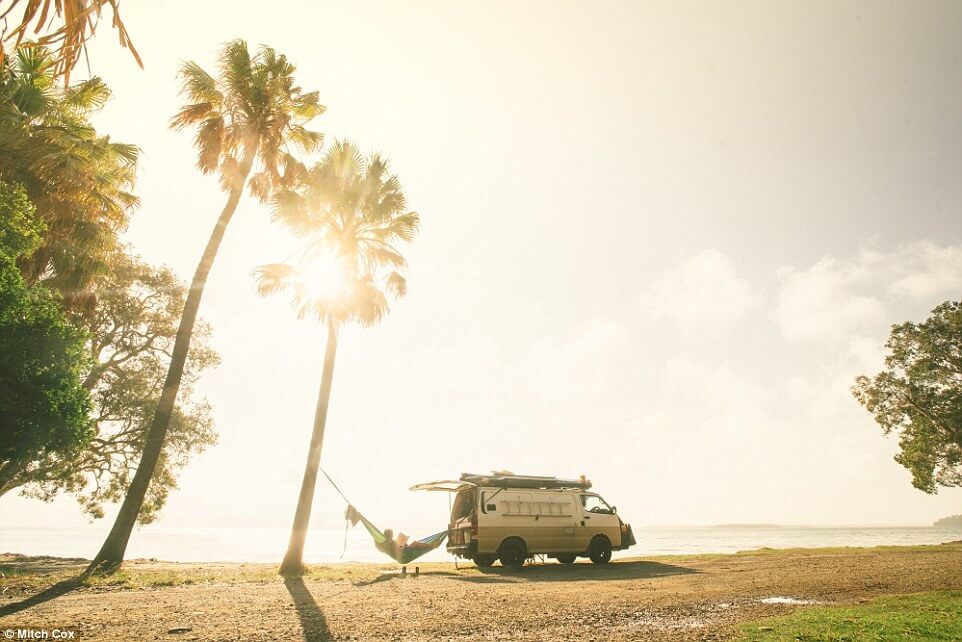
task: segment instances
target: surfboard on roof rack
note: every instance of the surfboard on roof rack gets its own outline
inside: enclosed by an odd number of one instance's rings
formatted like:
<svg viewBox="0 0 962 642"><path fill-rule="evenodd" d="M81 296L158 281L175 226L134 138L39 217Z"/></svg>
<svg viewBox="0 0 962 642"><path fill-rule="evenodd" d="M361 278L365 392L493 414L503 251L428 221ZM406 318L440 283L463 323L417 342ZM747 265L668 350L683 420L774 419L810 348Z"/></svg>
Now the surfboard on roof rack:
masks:
<svg viewBox="0 0 962 642"><path fill-rule="evenodd" d="M459 480L481 486L506 487L516 488L549 489L569 488L585 490L591 488L592 483L583 476L577 479L566 479L554 477L517 475L497 473L485 475L462 473Z"/></svg>

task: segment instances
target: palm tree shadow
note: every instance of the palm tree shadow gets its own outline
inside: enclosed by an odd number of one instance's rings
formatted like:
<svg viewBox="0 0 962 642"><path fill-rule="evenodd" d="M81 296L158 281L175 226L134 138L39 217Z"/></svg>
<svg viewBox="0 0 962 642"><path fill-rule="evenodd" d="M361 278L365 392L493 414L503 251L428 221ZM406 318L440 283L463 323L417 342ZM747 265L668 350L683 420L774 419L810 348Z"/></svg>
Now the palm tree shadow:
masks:
<svg viewBox="0 0 962 642"><path fill-rule="evenodd" d="M287 577L284 581L285 585L293 600L301 625L305 642L325 642L331 640L331 634L324 615L314 598L300 577Z"/></svg>
<svg viewBox="0 0 962 642"><path fill-rule="evenodd" d="M71 578L57 583L38 593L23 600L0 607L0 616L4 616L11 615L64 595L81 586L83 582L76 578Z"/></svg>
<svg viewBox="0 0 962 642"><path fill-rule="evenodd" d="M387 573L382 573L373 579L365 581L360 581L353 583L353 586L358 587L363 587L399 578L405 578L401 574L394 572L389 572Z"/></svg>

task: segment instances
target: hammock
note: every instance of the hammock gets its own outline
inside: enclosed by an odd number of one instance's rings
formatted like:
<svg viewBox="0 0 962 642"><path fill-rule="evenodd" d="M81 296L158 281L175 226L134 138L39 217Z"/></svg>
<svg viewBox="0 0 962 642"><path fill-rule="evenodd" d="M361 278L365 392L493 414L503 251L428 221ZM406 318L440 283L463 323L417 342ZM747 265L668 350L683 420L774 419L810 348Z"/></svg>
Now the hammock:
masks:
<svg viewBox="0 0 962 642"><path fill-rule="evenodd" d="M409 542L402 546L392 539L388 539L380 530L352 506L348 505L344 516L354 526L360 521L371 535L377 549L384 553L399 563L405 565L417 559L423 555L437 548L446 538L448 534L447 529L419 540Z"/></svg>

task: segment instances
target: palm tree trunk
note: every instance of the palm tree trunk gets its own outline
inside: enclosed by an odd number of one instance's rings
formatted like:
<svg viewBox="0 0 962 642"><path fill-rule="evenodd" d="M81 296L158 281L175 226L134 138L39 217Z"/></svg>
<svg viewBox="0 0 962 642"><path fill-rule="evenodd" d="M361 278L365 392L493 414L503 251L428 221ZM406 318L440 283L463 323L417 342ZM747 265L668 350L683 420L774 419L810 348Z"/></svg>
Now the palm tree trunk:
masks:
<svg viewBox="0 0 962 642"><path fill-rule="evenodd" d="M146 439L140 461L113 526L97 555L84 572L85 578L95 571L114 572L123 561L128 543L164 445L165 439L187 359L193 330L206 282L227 227L238 206L256 151L252 151L243 161L238 179L230 191L228 200L217 221L194 275L176 336L166 380Z"/></svg>
<svg viewBox="0 0 962 642"><path fill-rule="evenodd" d="M337 328L335 322L328 320L328 334L321 383L317 400L312 436L288 548L280 568L280 573L284 575L298 575L303 573L303 553L311 512L321 454L332 383L337 345Z"/></svg>

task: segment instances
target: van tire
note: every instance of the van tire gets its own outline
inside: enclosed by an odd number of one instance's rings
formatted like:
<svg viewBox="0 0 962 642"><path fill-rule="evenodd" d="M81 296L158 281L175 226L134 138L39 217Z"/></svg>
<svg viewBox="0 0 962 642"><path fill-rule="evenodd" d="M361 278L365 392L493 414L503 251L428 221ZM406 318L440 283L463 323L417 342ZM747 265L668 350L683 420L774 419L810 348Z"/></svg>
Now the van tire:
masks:
<svg viewBox="0 0 962 642"><path fill-rule="evenodd" d="M612 549L610 541L606 536L600 535L592 539L588 551L589 556L592 562L596 564L605 564L610 561L612 553Z"/></svg>
<svg viewBox="0 0 962 642"><path fill-rule="evenodd" d="M565 554L563 555L559 555L555 558L559 561L558 562L565 565L569 565L574 563L577 556L574 554Z"/></svg>
<svg viewBox="0 0 962 642"><path fill-rule="evenodd" d="M491 567L495 560L495 557L491 555L480 555L475 555L472 559L476 566L480 568L486 568Z"/></svg>
<svg viewBox="0 0 962 642"><path fill-rule="evenodd" d="M520 569L524 564L528 556L526 546L523 540L519 538L509 538L503 542L499 548L499 559L503 567L507 568Z"/></svg>

